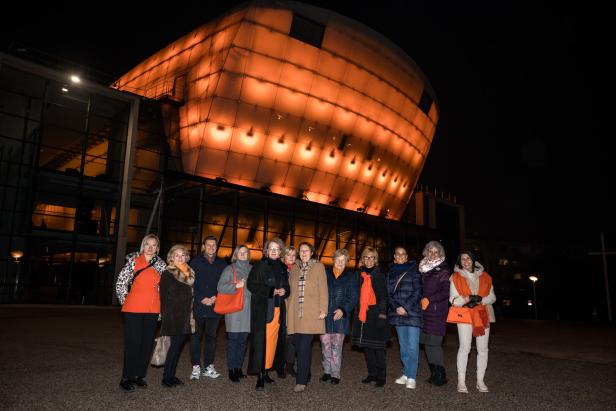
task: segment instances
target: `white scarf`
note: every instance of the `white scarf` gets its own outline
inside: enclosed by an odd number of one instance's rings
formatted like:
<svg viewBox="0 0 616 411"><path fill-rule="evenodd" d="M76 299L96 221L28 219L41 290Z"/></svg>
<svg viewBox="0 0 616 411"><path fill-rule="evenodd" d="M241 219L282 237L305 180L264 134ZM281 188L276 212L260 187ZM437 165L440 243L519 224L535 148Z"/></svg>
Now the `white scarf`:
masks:
<svg viewBox="0 0 616 411"><path fill-rule="evenodd" d="M441 257L436 260L430 260L426 257L424 257L419 264L419 270L421 273L425 273L429 271L430 271L444 262L445 258Z"/></svg>

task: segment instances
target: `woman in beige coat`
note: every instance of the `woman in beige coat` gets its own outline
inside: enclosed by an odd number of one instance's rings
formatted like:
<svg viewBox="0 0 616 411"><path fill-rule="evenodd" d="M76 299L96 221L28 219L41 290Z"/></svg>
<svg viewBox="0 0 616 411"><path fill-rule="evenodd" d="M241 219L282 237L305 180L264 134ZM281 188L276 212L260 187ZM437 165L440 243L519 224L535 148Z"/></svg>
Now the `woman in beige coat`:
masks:
<svg viewBox="0 0 616 411"><path fill-rule="evenodd" d="M295 392L304 391L309 378L312 351L311 347L314 335L325 333L325 320L328 310L328 291L327 280L323 264L312 258L314 254L314 248L311 244L304 242L299 245L300 260L292 269L289 277L290 293L287 303L287 324L288 334L293 336L293 343L296 349L297 363L297 371Z"/></svg>

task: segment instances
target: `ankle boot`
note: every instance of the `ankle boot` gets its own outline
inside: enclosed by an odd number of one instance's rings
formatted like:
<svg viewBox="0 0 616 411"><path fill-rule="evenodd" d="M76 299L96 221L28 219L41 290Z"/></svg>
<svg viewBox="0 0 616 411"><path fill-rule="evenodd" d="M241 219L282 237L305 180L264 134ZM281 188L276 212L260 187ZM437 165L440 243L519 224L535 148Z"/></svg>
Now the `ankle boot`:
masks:
<svg viewBox="0 0 616 411"><path fill-rule="evenodd" d="M435 365L434 368L434 376L432 380L432 383L436 386L441 386L446 384L447 382L445 369L443 366L439 365Z"/></svg>
<svg viewBox="0 0 616 411"><path fill-rule="evenodd" d="M233 382L239 382L239 378L237 374L236 369L229 369L229 379Z"/></svg>
<svg viewBox="0 0 616 411"><path fill-rule="evenodd" d="M426 381L427 383L432 384L434 383L435 371L435 365L428 363L430 371L430 376Z"/></svg>
<svg viewBox="0 0 616 411"><path fill-rule="evenodd" d="M245 374L244 375L241 368L237 368L235 369L234 369L238 378L241 379L243 379L247 377Z"/></svg>
<svg viewBox="0 0 616 411"><path fill-rule="evenodd" d="M269 376L267 371L266 371L263 378L266 383L274 383L275 381L270 377Z"/></svg>
<svg viewBox="0 0 616 411"><path fill-rule="evenodd" d="M258 374L257 380L256 387L255 386L256 391L263 391L264 389L264 372L263 374L262 372Z"/></svg>

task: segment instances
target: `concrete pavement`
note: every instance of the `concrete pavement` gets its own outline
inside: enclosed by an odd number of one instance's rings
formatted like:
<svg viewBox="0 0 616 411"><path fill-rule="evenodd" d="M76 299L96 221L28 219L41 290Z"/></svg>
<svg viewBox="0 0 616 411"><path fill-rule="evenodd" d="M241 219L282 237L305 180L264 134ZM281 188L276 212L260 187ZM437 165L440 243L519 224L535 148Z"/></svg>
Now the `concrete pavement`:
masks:
<svg viewBox="0 0 616 411"><path fill-rule="evenodd" d="M425 383L428 371L422 351L416 390L409 390L394 383L401 370L397 340L393 335L387 352L388 383L381 389L359 383L366 373L363 355L345 343L341 385L334 386L316 381L321 373L319 344L315 341L313 348L312 371L313 381L304 393L293 393L294 381L289 378L278 380L262 393L254 392L254 376L234 385L226 377L226 339L223 325L220 329L215 366L223 375L215 380L203 377L198 381L187 381L190 370L188 346L184 346L177 375L186 382L186 386L169 389L161 387L162 369L149 368L147 379L150 387L127 394L118 388L122 362L122 322L118 308L108 307L0 305L0 405L2 409L86 409L101 410L116 409L241 410L302 409L363 410L420 408L430 410L530 409L535 410L592 409L601 410L616 409L616 328L598 325L499 319L492 329L489 362L486 378L491 393L481 394L474 389L475 354L471 353L467 375L468 395L457 393L455 387L455 361L457 342L455 327L450 329L445 344L446 366L451 383L439 388Z"/></svg>

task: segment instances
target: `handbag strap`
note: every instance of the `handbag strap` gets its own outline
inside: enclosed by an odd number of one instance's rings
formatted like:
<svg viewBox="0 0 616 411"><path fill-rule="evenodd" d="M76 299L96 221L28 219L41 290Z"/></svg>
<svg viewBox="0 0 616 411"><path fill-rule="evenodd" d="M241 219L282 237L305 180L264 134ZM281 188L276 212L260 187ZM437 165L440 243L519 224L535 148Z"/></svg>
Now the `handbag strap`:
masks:
<svg viewBox="0 0 616 411"><path fill-rule="evenodd" d="M235 267L232 263L232 268L234 276L232 284L237 284L237 278L236 278L237 276Z"/></svg>
<svg viewBox="0 0 616 411"><path fill-rule="evenodd" d="M403 273L402 274L398 279L395 285L393 293L395 293L399 284L403 277L407 274L408 270Z"/></svg>
<svg viewBox="0 0 616 411"><path fill-rule="evenodd" d="M131 284L132 284L140 273L153 266L155 263L157 259L155 256L147 266L140 269L134 274L132 280L131 279Z"/></svg>

